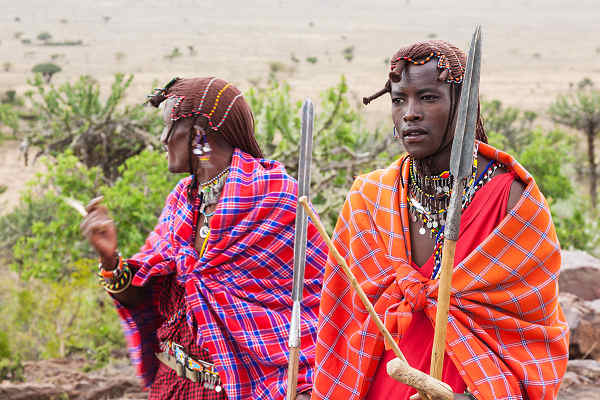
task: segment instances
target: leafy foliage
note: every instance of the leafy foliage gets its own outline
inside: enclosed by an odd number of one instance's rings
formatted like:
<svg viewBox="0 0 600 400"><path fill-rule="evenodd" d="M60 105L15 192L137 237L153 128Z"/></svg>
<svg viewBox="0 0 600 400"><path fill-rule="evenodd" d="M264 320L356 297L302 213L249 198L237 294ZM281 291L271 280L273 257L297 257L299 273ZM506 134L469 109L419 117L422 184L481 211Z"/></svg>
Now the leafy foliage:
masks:
<svg viewBox="0 0 600 400"><path fill-rule="evenodd" d="M4 126L9 128L9 130L14 134L12 135L16 134L18 127L18 115L12 105L8 103L0 103L0 127ZM2 133L0 130L0 134Z"/></svg>
<svg viewBox="0 0 600 400"><path fill-rule="evenodd" d="M537 116L532 112L523 111L510 107L504 108L498 100L482 102L482 112L490 144L513 155L534 177L550 204L558 236L562 247L583 249L593 253L596 251L596 244L600 243L600 227L592 222L594 218L584 200L580 199L573 186L574 179L568 177L566 173L572 174L573 165L574 140L561 130L544 131L531 128Z"/></svg>
<svg viewBox="0 0 600 400"><path fill-rule="evenodd" d="M578 84L578 89L568 95L564 95L558 96L557 100L550 106L549 111L552 119L556 122L583 132L586 138L588 167L586 172L590 180L590 195L592 204L592 208L596 208L598 201L597 187L598 185L598 173L596 149L596 139L600 130L600 90L594 88L593 83L589 78L586 78Z"/></svg>
<svg viewBox="0 0 600 400"><path fill-rule="evenodd" d="M96 258L95 254L81 234L79 227L82 218L75 210L65 203L64 198L73 198L85 204L98 195L104 195L105 201L118 225L119 231L119 245L124 254L133 254L140 248L149 232L154 226L168 193L175 185L178 177L167 173L166 161L162 155L153 151L146 151L129 159L120 169L122 177L111 186L103 183L101 171L96 167L88 168L82 165L73 154L68 152L58 156L55 162L47 162L47 173L38 177L38 183L31 185L29 190L23 195L19 208L0 219L0 235L7 243L2 248L4 255L13 260L12 266L23 279L33 278L59 282L69 279L77 269L78 261L83 258ZM8 254L12 247L12 256Z"/></svg>
<svg viewBox="0 0 600 400"><path fill-rule="evenodd" d="M316 106L313 145L313 157L311 173L311 199L323 221L330 229L334 226L347 192L357 175L388 164L400 151L400 147L393 148L391 135L383 135L377 130L373 133L368 132L362 125L361 115L350 105L348 97L348 87L343 76L337 86L322 92L320 106ZM246 96L255 115L257 138L267 156L283 163L290 175L297 176L298 151L300 136L300 114L301 102L291 100L289 84L272 81L268 88L260 89L254 88L249 91Z"/></svg>
<svg viewBox="0 0 600 400"><path fill-rule="evenodd" d="M28 136L28 143L40 149L36 157L43 153L55 156L69 149L88 167L97 166L101 168L106 179L113 181L118 177L118 167L131 157L139 153L146 148L158 148L158 136L162 123L161 119L155 110L149 111L141 105L119 107L133 79L133 75L126 77L122 74L116 74L108 99L102 101L98 82L88 76L83 76L74 84L67 83L57 88L52 85L46 86L38 76L30 83L34 88L27 93L33 110L37 110L39 122Z"/></svg>
<svg viewBox="0 0 600 400"><path fill-rule="evenodd" d="M47 172L39 176L22 197L19 207L11 213L0 218L0 257L12 261L11 266L26 285L0 290L0 303L6 311L0 326L0 331L10 332L11 348L27 359L42 357L62 357L74 352L84 352L97 363L105 363L114 349L125 347L115 312L108 297L99 289L95 278L96 256L78 228L82 217L63 201L66 196L86 203L92 198L102 194L118 225L120 250L129 255L137 251L154 225L168 193L174 187L178 177L167 173L166 160L162 154L147 150L129 159L120 168L121 177L111 186L103 182L101 169L95 167L87 168L71 153L60 154L53 162L47 160Z"/></svg>
<svg viewBox="0 0 600 400"><path fill-rule="evenodd" d="M51 39L52 37L52 35L48 32L45 31L38 34L37 39L41 41L47 41Z"/></svg>
<svg viewBox="0 0 600 400"><path fill-rule="evenodd" d="M38 64L33 67L32 70L33 73L40 74L44 77L47 83L49 83L53 75L63 70L57 65L53 63L41 63L43 64Z"/></svg>
<svg viewBox="0 0 600 400"><path fill-rule="evenodd" d="M11 363L6 366L7 371L18 377L19 359L31 359L64 357L74 353L84 354L98 365L107 362L112 351L125 348L124 340L111 299L99 289L94 276L91 272L95 267L96 261L89 259L82 259L77 261L77 268L69 278L60 282L53 282L30 279L26 283L12 282L8 285L6 276L2 281L4 290L0 294L0 301L3 305L3 317L0 323L0 331L7 333L8 339L7 343L11 353ZM2 373L2 362L0 356L0 373Z"/></svg>
<svg viewBox="0 0 600 400"><path fill-rule="evenodd" d="M546 197L552 200L559 200L568 198L573 192L572 181L565 176L564 165L570 161L572 142L564 132L556 130L545 133L540 129L531 129L537 116L534 112L522 111L512 107L504 108L499 100L483 101L481 108L486 130L490 144L513 155L534 177L538 185Z"/></svg>

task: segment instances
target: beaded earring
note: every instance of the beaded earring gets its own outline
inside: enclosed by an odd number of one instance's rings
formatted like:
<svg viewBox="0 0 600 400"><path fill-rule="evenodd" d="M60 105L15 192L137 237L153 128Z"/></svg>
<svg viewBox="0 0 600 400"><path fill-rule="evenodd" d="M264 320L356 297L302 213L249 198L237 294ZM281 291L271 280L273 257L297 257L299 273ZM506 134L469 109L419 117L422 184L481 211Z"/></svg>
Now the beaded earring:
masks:
<svg viewBox="0 0 600 400"><path fill-rule="evenodd" d="M193 142L192 148L192 152L199 160L202 167L210 166L210 153L212 150L207 140L205 131L202 127L198 125L193 125L196 132Z"/></svg>
<svg viewBox="0 0 600 400"><path fill-rule="evenodd" d="M399 139L400 137L400 136L395 126L393 128L393 132L392 137L395 139Z"/></svg>

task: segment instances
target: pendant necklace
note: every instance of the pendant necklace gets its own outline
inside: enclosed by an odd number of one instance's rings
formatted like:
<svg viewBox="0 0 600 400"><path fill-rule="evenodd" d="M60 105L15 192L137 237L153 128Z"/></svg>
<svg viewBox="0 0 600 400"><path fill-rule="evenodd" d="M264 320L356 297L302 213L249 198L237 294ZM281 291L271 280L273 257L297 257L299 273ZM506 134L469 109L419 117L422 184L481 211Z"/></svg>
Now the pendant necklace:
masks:
<svg viewBox="0 0 600 400"><path fill-rule="evenodd" d="M197 230L198 237L202 239L202 244L199 251L199 258L204 254L210 233L209 223L210 219L215 213L215 211L209 213L205 211L210 205L217 204L223 190L230 168L229 166L216 176L208 181L199 183L198 187L198 191L200 198L200 203L198 219L199 223L202 221Z"/></svg>

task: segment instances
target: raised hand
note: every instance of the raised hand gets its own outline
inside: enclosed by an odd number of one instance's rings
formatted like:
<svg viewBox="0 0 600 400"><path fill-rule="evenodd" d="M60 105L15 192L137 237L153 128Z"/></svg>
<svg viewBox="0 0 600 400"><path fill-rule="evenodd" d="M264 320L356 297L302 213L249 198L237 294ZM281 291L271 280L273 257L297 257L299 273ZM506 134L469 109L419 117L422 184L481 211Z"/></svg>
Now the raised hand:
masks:
<svg viewBox="0 0 600 400"><path fill-rule="evenodd" d="M117 234L115 225L113 221L109 216L107 207L102 204L103 196L92 199L86 207L87 215L82 222L80 226L83 234L94 248L100 257L104 268L109 269L116 265L117 261L116 255L117 247Z"/></svg>

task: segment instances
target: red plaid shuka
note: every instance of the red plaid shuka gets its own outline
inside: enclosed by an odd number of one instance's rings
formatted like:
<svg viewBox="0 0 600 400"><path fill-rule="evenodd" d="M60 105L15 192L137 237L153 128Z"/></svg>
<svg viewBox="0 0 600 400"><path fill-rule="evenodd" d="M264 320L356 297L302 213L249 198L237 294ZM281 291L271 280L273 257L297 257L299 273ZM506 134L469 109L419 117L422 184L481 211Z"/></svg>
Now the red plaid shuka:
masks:
<svg viewBox="0 0 600 400"><path fill-rule="evenodd" d="M297 185L280 163L268 160L258 160L236 148L233 155L230 171L214 216L210 220L210 234L206 250L200 259L193 245L192 238L199 205L187 202L186 190L191 178L184 178L170 194L155 230L150 234L141 252L127 262L138 268L132 284L136 286L150 285L152 293L150 302L140 309L129 309L118 305L130 350L130 355L146 385L153 382L159 362L153 354L158 350L156 332L164 321L157 311L162 278L174 276L185 289L186 317L190 329L194 332L198 346L207 350L219 373L228 399L280 399L285 396L287 375L289 324L292 304L293 252L294 227L297 198ZM308 391L312 385L317 318L323 270L327 255L325 245L314 226L309 223L304 290L301 315L301 347L298 392Z"/></svg>
<svg viewBox="0 0 600 400"><path fill-rule="evenodd" d="M184 288L178 284L175 277L166 277L162 279L163 285L158 304L158 310L161 320L165 321L157 331L158 340L162 342L172 341L183 347L188 355L197 360L212 362L210 355L206 350L198 346L194 333L197 329L190 329L187 322L185 313L186 307ZM201 382L196 383L186 378L178 376L175 370L160 362L155 377L149 389L148 400L227 400L227 395L224 391L218 392L209 388L205 388Z"/></svg>
<svg viewBox="0 0 600 400"><path fill-rule="evenodd" d="M501 162L527 185L519 201L487 238L454 267L446 347L449 356L460 372L470 392L479 399L555 399L568 359L568 328L558 302L558 276L560 265L560 250L549 209L533 178L510 156L482 143L478 150L484 157ZM438 282L421 276L412 268L407 198L408 164L398 160L389 167L359 177L351 189L335 229L334 241L387 327L399 342L411 322L412 309L419 301L431 325L435 324ZM312 399L363 399L368 391L370 382L384 353L384 341L341 269L330 259L326 265L321 302L313 394Z"/></svg>

